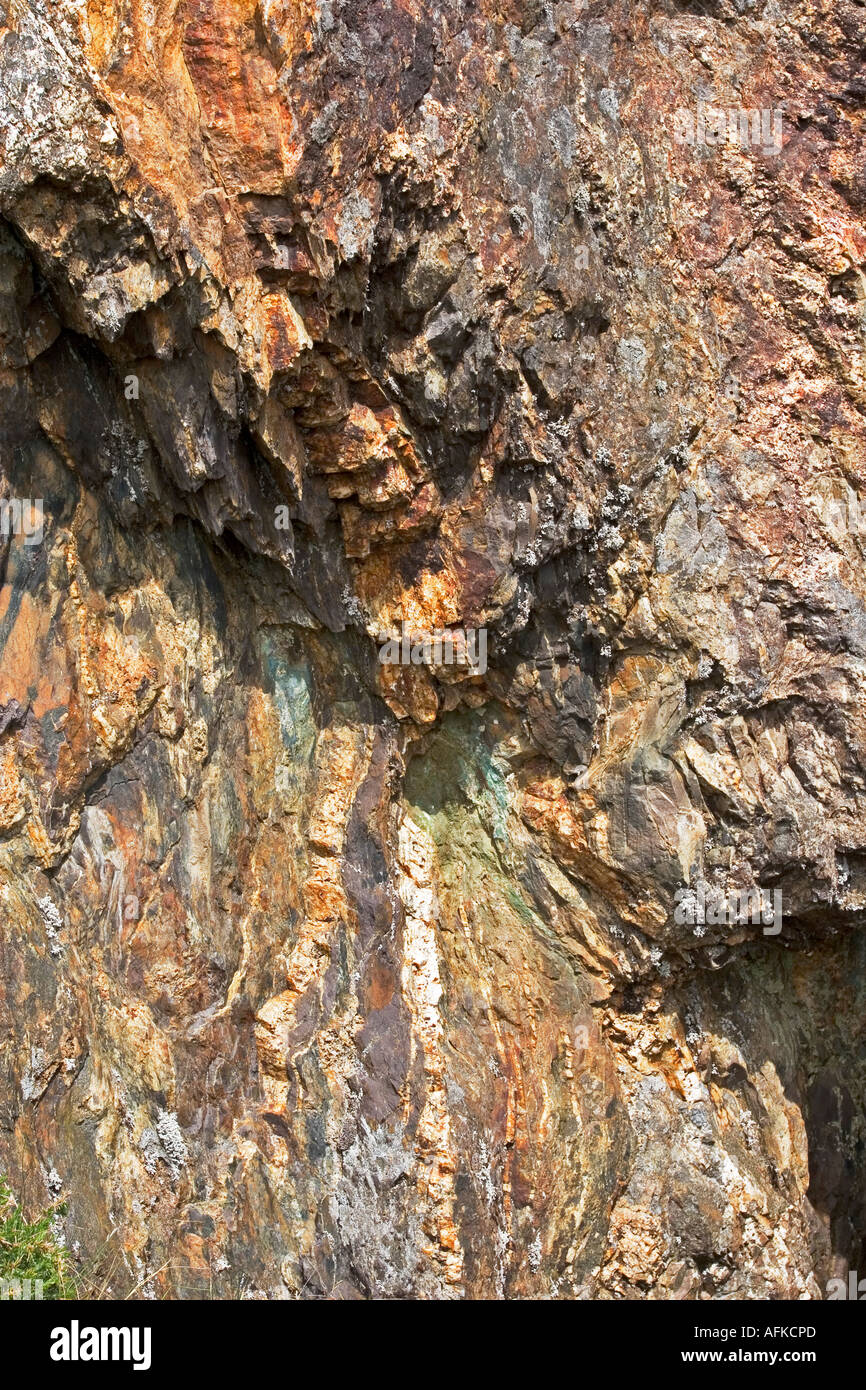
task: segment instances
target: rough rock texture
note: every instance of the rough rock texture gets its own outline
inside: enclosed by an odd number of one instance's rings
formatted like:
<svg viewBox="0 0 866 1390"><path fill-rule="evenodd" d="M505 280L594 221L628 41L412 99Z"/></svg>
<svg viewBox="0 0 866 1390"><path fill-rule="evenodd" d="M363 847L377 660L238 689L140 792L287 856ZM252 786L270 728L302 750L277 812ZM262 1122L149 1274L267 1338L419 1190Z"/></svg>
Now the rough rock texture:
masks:
<svg viewBox="0 0 866 1390"><path fill-rule="evenodd" d="M812 1298L866 1255L866 935L866 579L856 509L866 497L864 10L861 0L318 0L0 0L0 456L4 498L44 499L44 534L0 541L0 1169L29 1204L64 1196L69 1245L118 1295L231 1298ZM487 627L489 669L381 665L377 642L400 625ZM678 142L673 123L698 105L784 111L782 148ZM754 887L783 894L783 929L680 922L676 893Z"/></svg>

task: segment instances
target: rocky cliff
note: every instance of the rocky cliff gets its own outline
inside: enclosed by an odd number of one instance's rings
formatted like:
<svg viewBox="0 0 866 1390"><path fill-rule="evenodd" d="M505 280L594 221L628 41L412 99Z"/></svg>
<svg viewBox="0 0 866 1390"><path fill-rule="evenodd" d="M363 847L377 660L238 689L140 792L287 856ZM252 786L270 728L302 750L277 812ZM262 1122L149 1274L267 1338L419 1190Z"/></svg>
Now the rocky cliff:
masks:
<svg viewBox="0 0 866 1390"><path fill-rule="evenodd" d="M194 1298L815 1298L866 1255L866 818L866 360L865 7L855 0L0 0L0 1170L29 1205L64 1198L68 1246L114 1295ZM439 633L484 635L484 661L427 642Z"/></svg>

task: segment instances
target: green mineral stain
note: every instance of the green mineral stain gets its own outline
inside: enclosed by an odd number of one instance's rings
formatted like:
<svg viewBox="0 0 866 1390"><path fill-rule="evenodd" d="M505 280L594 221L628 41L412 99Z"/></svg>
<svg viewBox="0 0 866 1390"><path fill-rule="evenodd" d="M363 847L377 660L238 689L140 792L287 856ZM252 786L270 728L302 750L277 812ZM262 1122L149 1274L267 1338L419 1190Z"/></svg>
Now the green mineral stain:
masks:
<svg viewBox="0 0 866 1390"><path fill-rule="evenodd" d="M445 718L426 752L410 761L404 790L412 815L436 844L443 887L490 910L513 915L528 926L539 926L538 915L514 887L513 876L519 872L521 857L514 820L509 810L506 760L498 754L484 727L484 717L476 712L459 711Z"/></svg>
<svg viewBox="0 0 866 1390"><path fill-rule="evenodd" d="M508 801L504 767L491 748L483 728L483 721L476 712L460 712L445 718L427 753L411 762L406 776L406 797L417 812L431 821L446 813L450 819L462 808L475 810L487 826L493 839L503 843L508 841Z"/></svg>
<svg viewBox="0 0 866 1390"><path fill-rule="evenodd" d="M311 673L307 664L292 661L281 647L280 634L267 632L263 636L263 661L270 680L272 696L279 723L281 740L285 753L274 768L277 789L286 800L290 809L300 804L308 774L312 767L317 736L317 728L313 714Z"/></svg>

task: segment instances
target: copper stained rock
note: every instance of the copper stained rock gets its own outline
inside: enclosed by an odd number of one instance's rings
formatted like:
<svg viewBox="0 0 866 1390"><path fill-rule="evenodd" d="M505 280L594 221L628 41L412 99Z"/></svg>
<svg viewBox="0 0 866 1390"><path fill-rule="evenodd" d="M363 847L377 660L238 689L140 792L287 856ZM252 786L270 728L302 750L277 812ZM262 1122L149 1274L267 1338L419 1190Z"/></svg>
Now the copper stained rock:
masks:
<svg viewBox="0 0 866 1390"><path fill-rule="evenodd" d="M507 0L188 0L0 1L0 1171L35 1210L62 1193L68 1246L114 1296L304 1298L820 1299L863 1251L866 970L866 453L863 6L855 2L514 4ZM380 641L404 623L410 631L485 629L487 667L381 662ZM759 890L782 896L781 930L724 904Z"/></svg>

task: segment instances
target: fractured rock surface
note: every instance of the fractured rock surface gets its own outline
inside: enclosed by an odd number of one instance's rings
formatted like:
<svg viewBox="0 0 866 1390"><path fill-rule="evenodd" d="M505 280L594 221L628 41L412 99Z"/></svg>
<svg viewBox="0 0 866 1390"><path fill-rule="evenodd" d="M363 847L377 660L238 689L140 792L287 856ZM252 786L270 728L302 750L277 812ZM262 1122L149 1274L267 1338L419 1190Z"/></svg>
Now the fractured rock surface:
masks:
<svg viewBox="0 0 866 1390"><path fill-rule="evenodd" d="M0 470L6 507L0 554L0 1166L28 1205L64 1196L69 1247L115 1296L319 1298L822 1298L828 1281L866 1259L866 818L866 363L865 7L854 0L593 0L584 4L524 0L0 0ZM382 663L380 642L408 629L485 630L487 666ZM723 920L711 905L746 891L778 896L781 920ZM683 138L709 112L731 113L723 137Z"/></svg>

